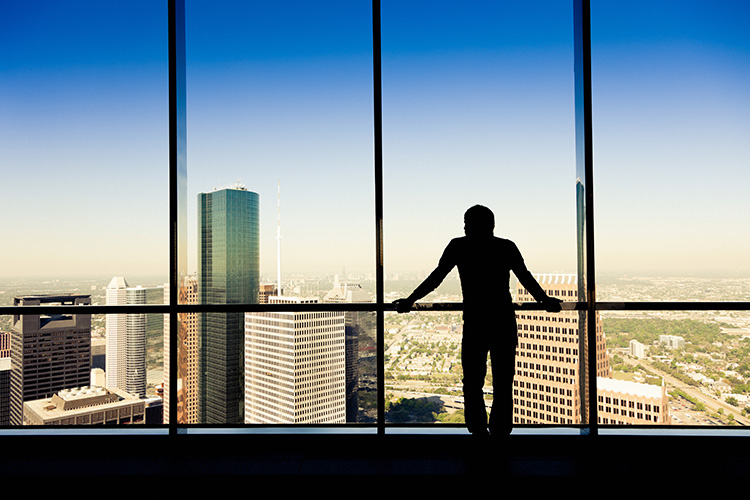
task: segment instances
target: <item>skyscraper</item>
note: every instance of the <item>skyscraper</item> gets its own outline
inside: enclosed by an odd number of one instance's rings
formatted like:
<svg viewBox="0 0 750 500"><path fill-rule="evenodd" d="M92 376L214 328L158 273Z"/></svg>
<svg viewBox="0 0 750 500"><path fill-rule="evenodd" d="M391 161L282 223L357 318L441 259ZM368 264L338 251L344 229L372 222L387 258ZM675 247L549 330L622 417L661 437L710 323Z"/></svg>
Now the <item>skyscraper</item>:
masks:
<svg viewBox="0 0 750 500"><path fill-rule="evenodd" d="M90 380L91 356L91 314L58 314L52 315L14 314L12 322L10 401L10 411L11 425L21 425L23 421L23 402L52 396L57 391L69 388L87 386ZM43 295L43 296L14 297L14 306L65 305L87 305L91 303L90 295Z"/></svg>
<svg viewBox="0 0 750 500"><path fill-rule="evenodd" d="M317 311L313 312L276 312L246 313L245 342L245 423L298 423L303 424L346 423L346 377L345 318L343 312ZM318 303L318 298L270 297L270 304L291 303Z"/></svg>
<svg viewBox="0 0 750 500"><path fill-rule="evenodd" d="M519 341L516 358L516 375L514 381L514 423L561 424L578 424L583 422L581 411L582 392L581 387L580 359L583 355L580 343L579 311L566 310L559 313L548 313L544 311L525 311L517 313ZM565 301L577 301L577 276L569 274L543 274L534 276L547 294ZM595 319L597 332L597 377L610 377L610 369L601 320L598 314ZM536 301L518 282L516 290L516 301Z"/></svg>
<svg viewBox="0 0 750 500"><path fill-rule="evenodd" d="M161 335L163 327L162 314L129 313L127 314L108 314L106 318L107 338L105 373L108 387L122 389L134 395L142 397L146 395L147 374L146 369L146 344L149 335ZM162 287L130 287L123 277L114 277L108 286L106 292L107 305L131 305L160 303L163 296Z"/></svg>
<svg viewBox="0 0 750 500"><path fill-rule="evenodd" d="M514 405L514 422L524 424L585 424L581 401L586 398L581 379L581 357L585 355L581 343L581 323L578 311L565 310L554 314L543 311L525 311L517 313L519 342L516 357L516 372L513 389ZM597 313L594 319L596 326L596 356L597 396L587 404L598 404L598 420L600 424L653 424L670 422L668 400L664 386L659 386L613 379L601 317ZM542 274L535 277L549 295L568 301L578 301L578 286L576 276L567 274ZM516 301L535 301L519 283L516 289Z"/></svg>
<svg viewBox="0 0 750 500"><path fill-rule="evenodd" d="M238 185L198 195L198 215L199 269L198 280L199 300L200 304L228 304L257 303L259 286L259 194L247 190L243 185ZM199 353L199 388L200 422L212 424L231 424L243 422L244 364L243 352L244 336L244 314L240 312L225 313L203 313L200 318Z"/></svg>
<svg viewBox="0 0 750 500"><path fill-rule="evenodd" d="M127 314L106 314L106 348L105 363L106 383L108 387L125 389L126 365L127 319ZM122 277L113 277L106 289L106 305L126 305L128 282Z"/></svg>

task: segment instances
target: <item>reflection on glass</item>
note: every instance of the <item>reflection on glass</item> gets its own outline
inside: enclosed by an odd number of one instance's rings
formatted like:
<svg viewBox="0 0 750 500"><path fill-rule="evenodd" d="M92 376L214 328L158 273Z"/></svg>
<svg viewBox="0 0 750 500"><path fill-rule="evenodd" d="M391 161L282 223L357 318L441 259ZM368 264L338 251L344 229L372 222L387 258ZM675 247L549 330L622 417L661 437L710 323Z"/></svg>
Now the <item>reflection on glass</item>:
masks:
<svg viewBox="0 0 750 500"><path fill-rule="evenodd" d="M750 314L746 311L677 311L625 312L603 311L603 326L607 341L607 355L612 365L611 377L597 379L598 393L599 423L605 425L750 425L748 393L750 389Z"/></svg>

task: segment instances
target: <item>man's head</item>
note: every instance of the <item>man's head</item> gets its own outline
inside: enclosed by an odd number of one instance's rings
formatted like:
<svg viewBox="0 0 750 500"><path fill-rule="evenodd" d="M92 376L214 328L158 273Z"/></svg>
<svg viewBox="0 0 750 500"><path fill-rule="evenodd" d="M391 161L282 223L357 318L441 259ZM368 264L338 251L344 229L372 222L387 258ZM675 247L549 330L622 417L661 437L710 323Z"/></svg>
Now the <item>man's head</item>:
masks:
<svg viewBox="0 0 750 500"><path fill-rule="evenodd" d="M494 230L495 222L493 212L487 207L479 205L474 205L465 212L464 219L465 224L464 228L466 236L481 235L492 235Z"/></svg>

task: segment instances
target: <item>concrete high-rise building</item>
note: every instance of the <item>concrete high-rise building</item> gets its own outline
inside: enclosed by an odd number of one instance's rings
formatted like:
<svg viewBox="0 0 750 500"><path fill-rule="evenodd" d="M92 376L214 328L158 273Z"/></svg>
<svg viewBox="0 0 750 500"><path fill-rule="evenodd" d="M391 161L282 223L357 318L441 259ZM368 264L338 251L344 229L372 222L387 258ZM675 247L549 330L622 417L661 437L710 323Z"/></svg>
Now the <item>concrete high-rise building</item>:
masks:
<svg viewBox="0 0 750 500"><path fill-rule="evenodd" d="M185 423L192 424L199 423L198 406L198 313L178 313L178 356L176 362L178 388L176 392L178 404L177 418L179 423ZM164 423L169 424L171 394L171 380L170 371L171 367L170 344L170 324L169 315L165 313L164 318ZM188 276L183 281L179 294L178 303L183 304L198 304L198 281L196 276ZM171 292L167 283L164 287L164 303L169 304Z"/></svg>
<svg viewBox="0 0 750 500"><path fill-rule="evenodd" d="M259 194L247 190L244 186L238 184L232 187L198 194L198 287L200 304L228 304L257 303L259 288ZM224 313L202 313L199 319L199 388L200 422L211 424L237 424L243 422L244 406L244 359L243 355L244 335L244 314L240 312Z"/></svg>
<svg viewBox="0 0 750 500"><path fill-rule="evenodd" d="M14 314L12 322L10 401L10 415L11 425L21 425L23 421L23 402L49 397L59 390L88 385L90 379L91 357L91 314L58 314L52 315ZM14 298L14 306L67 305L87 305L91 303L90 295L40 295Z"/></svg>
<svg viewBox="0 0 750 500"><path fill-rule="evenodd" d="M145 398L146 391L146 313L127 314L126 363L125 390L129 393ZM127 303L133 305L142 305L147 303L146 294L146 289L138 287L126 289Z"/></svg>
<svg viewBox="0 0 750 500"><path fill-rule="evenodd" d="M107 387L125 388L126 371L127 315L123 314L107 314L105 319L106 331L106 347L105 368ZM126 305L128 282L122 277L114 277L107 286L106 293L106 305Z"/></svg>
<svg viewBox="0 0 750 500"><path fill-rule="evenodd" d="M313 312L269 312L245 313L245 423L346 423L346 377L345 322L344 314L340 312L317 311ZM270 304L289 303L317 303L319 299L288 297L270 297Z"/></svg>
<svg viewBox="0 0 750 500"><path fill-rule="evenodd" d="M162 314L128 313L126 314L108 314L106 318L107 338L105 369L108 388L119 388L137 396L145 397L147 380L146 361L146 353L147 337L155 335L161 335L163 328ZM108 286L106 292L107 305L140 305L161 303L163 296L162 287L131 287L123 277L114 277Z"/></svg>
<svg viewBox="0 0 750 500"><path fill-rule="evenodd" d="M578 424L583 422L581 411L582 391L580 374L581 362L579 312L574 310L564 310L558 313L550 313L542 311L522 311L517 314L518 330L518 345L516 357L516 372L513 389L514 407L514 423L527 424ZM578 301L578 288L576 276L567 274L543 274L534 276L547 294L565 301ZM596 321L597 339L596 352L597 365L596 372L598 377L610 377L610 369L601 321L597 313ZM517 282L515 294L517 302L532 302L536 300Z"/></svg>
<svg viewBox="0 0 750 500"><path fill-rule="evenodd" d="M516 356L516 372L513 389L514 405L514 423L527 424L584 424L581 409L582 398L581 359L579 311L565 310L559 313L548 313L544 311L524 311L517 314L519 343ZM597 312L595 319L596 327L596 362L598 423L603 424L661 424L671 422L665 387L613 379L601 318ZM537 280L549 295L569 302L578 300L577 276L564 274L536 275ZM535 301L519 283L516 288L516 302Z"/></svg>

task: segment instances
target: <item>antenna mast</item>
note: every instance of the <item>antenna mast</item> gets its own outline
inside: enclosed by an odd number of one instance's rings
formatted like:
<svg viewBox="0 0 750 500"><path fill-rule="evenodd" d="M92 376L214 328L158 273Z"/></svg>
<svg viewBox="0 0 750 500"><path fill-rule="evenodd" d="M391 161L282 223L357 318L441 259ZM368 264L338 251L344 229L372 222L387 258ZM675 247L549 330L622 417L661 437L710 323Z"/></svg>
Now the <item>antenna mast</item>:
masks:
<svg viewBox="0 0 750 500"><path fill-rule="evenodd" d="M280 181L277 181L278 185L277 186L277 243L277 296L281 297L281 254L280 249L281 237L280 214Z"/></svg>

